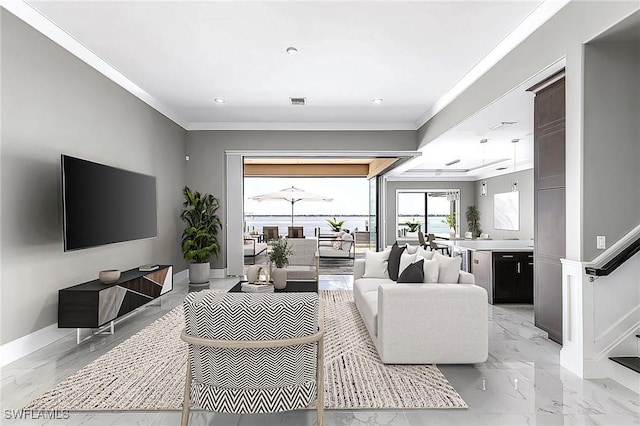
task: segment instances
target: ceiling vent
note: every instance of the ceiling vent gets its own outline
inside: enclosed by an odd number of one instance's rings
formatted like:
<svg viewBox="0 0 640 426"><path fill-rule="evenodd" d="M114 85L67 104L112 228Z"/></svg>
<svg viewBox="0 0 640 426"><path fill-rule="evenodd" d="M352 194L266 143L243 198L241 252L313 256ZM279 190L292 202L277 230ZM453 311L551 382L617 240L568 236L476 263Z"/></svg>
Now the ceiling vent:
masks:
<svg viewBox="0 0 640 426"><path fill-rule="evenodd" d="M306 98L304 97L290 97L290 103L293 105L298 105L302 106L306 105Z"/></svg>

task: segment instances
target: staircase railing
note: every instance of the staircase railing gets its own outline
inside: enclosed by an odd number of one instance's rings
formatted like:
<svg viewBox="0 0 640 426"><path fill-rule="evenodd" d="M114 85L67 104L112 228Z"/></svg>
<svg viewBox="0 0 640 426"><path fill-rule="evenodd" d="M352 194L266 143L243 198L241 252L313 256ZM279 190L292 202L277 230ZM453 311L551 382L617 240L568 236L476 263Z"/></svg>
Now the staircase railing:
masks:
<svg viewBox="0 0 640 426"><path fill-rule="evenodd" d="M640 237L638 234L638 226L636 229L631 232L615 245L611 247L617 254L607 259L606 257L607 252L595 259L592 266L585 267L585 274L592 276L607 276L640 251ZM603 263L602 258L606 259ZM596 266L600 264L603 266Z"/></svg>

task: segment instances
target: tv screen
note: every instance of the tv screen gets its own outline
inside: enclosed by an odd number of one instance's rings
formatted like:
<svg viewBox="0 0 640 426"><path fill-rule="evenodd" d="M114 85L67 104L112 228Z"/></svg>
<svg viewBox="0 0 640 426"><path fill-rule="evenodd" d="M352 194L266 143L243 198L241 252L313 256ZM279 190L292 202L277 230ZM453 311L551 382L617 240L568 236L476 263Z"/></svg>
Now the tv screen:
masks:
<svg viewBox="0 0 640 426"><path fill-rule="evenodd" d="M155 177L116 168L68 156L62 154L62 178L64 245L65 252L119 242L157 237L156 181Z"/></svg>

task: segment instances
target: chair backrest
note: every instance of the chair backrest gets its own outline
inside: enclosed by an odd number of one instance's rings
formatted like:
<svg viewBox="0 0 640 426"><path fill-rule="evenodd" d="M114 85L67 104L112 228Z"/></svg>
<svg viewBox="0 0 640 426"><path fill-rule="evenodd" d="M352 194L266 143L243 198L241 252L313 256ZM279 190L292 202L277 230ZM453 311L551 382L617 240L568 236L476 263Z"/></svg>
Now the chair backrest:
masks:
<svg viewBox="0 0 640 426"><path fill-rule="evenodd" d="M429 233L427 237L427 241L430 243L435 240L435 235L433 233Z"/></svg>
<svg viewBox="0 0 640 426"><path fill-rule="evenodd" d="M419 231L418 233L418 237L419 243L421 246L426 246L426 242L425 241L423 232Z"/></svg>
<svg viewBox="0 0 640 426"><path fill-rule="evenodd" d="M441 248L436 242L435 240L430 240L429 243L429 245L432 249L437 250Z"/></svg>
<svg viewBox="0 0 640 426"><path fill-rule="evenodd" d="M316 379L317 343L308 343L295 346L273 347L260 347L253 345L249 348L212 347L189 343L189 357L192 377L191 388L191 400L202 409L219 412L248 413L286 411L305 407L316 398L317 386ZM227 341L231 344L238 341L265 341L266 346L276 340L293 339L312 335L318 332L319 321L318 297L316 293L275 293L265 294L237 293L215 293L211 291L189 293L183 303L187 335L199 338Z"/></svg>
<svg viewBox="0 0 640 426"><path fill-rule="evenodd" d="M263 228L263 232L265 241L269 241L278 239L279 235L278 227L276 226L264 226Z"/></svg>
<svg viewBox="0 0 640 426"><path fill-rule="evenodd" d="M303 227L301 226L289 226L288 229L288 238L304 238L303 231Z"/></svg>
<svg viewBox="0 0 640 426"><path fill-rule="evenodd" d="M288 244L292 249L292 254L289 258L289 265L301 265L312 266L316 264L315 256L318 249L318 241L313 238L298 239L298 238L287 239Z"/></svg>

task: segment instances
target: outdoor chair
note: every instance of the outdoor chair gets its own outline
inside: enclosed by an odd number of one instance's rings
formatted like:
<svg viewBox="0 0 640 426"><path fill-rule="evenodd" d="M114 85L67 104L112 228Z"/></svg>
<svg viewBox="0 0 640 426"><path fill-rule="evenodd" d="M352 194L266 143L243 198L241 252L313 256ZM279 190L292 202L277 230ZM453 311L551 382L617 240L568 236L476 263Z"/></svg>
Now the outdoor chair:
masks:
<svg viewBox="0 0 640 426"><path fill-rule="evenodd" d="M317 293L278 293L262 294L240 293L215 293L210 290L188 294L184 301L185 328L180 336L188 345L188 355L181 426L188 426L190 407L222 413L267 413L288 411L306 408L314 399L317 403L316 413L318 426L323 426L323 333L322 309Z"/></svg>
<svg viewBox="0 0 640 426"><path fill-rule="evenodd" d="M446 250L446 254L449 254L449 247L445 245L439 245L435 240L435 235L433 234L428 234L428 239L429 247L430 247L432 251L440 250L444 256Z"/></svg>
<svg viewBox="0 0 640 426"><path fill-rule="evenodd" d="M292 248L292 254L289 258L289 263L286 267L287 275L287 280L298 281L318 281L319 273L319 256L317 244L317 240L313 238L292 238L287 240L288 245Z"/></svg>
<svg viewBox="0 0 640 426"><path fill-rule="evenodd" d="M305 229L301 226L289 226L288 229L288 238L304 238L303 229Z"/></svg>
<svg viewBox="0 0 640 426"><path fill-rule="evenodd" d="M263 229L264 241L268 242L279 239L279 231L277 226L264 226Z"/></svg>

